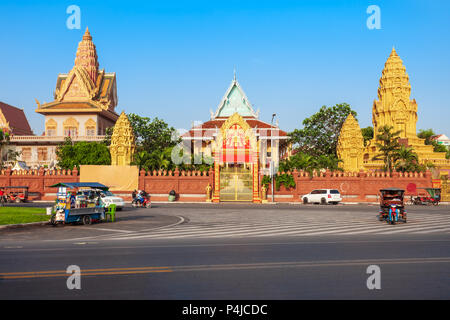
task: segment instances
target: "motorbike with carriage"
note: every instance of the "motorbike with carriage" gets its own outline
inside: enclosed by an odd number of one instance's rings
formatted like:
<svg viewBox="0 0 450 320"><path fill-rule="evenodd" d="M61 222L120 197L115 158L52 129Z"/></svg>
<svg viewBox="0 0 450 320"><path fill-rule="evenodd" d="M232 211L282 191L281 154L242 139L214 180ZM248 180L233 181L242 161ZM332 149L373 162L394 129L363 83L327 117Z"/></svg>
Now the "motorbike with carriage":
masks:
<svg viewBox="0 0 450 320"><path fill-rule="evenodd" d="M80 188L89 188L103 190L108 190L107 186L94 182L96 183L60 183L50 186L51 187L58 188L57 195L50 222L54 226L59 224L80 223L86 225L90 225L94 221L102 221L106 219L107 210L103 201L100 195L94 201L90 201L85 195L77 192ZM115 204L114 206L112 214L115 214Z"/></svg>
<svg viewBox="0 0 450 320"><path fill-rule="evenodd" d="M29 187L27 186L3 186L1 187L0 188L0 200L2 204L5 203L16 203L27 202L28 200L28 191Z"/></svg>
<svg viewBox="0 0 450 320"><path fill-rule="evenodd" d="M405 190L397 188L386 188L380 190L380 202L379 221L385 221L389 224L395 224L400 221L406 223L407 221L407 214L405 208L404 202L404 198Z"/></svg>
<svg viewBox="0 0 450 320"><path fill-rule="evenodd" d="M424 189L427 193L427 195L424 194L420 195L415 196L417 197L412 197L411 202L415 205L435 205L435 206L439 205L441 198L441 189L439 188L418 188L420 189Z"/></svg>

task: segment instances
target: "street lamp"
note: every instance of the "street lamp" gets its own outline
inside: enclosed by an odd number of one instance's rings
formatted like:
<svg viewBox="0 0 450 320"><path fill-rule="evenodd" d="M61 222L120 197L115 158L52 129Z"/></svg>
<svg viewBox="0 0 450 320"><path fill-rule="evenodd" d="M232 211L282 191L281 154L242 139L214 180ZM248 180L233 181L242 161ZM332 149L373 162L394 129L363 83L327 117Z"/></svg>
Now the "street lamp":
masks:
<svg viewBox="0 0 450 320"><path fill-rule="evenodd" d="M273 121L276 116L275 112L273 115L272 113L271 126L271 155L270 160L271 158L270 165L271 184L272 194L272 203L274 203L274 170L273 151L273 129Z"/></svg>

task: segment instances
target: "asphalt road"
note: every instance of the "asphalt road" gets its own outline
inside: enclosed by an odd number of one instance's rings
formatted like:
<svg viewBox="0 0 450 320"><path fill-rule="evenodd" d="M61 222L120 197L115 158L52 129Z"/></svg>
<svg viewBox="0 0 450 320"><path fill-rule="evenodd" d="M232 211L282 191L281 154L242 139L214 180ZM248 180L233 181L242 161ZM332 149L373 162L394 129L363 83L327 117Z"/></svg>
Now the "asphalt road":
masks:
<svg viewBox="0 0 450 320"><path fill-rule="evenodd" d="M410 207L408 224L392 226L376 221L377 206L309 206L279 205L263 206L241 205L155 205L152 209L125 210L117 223L100 224L89 226L39 227L0 231L0 299L281 299L450 299L450 233L446 224L450 217L449 207ZM66 268L71 265L79 266L81 270L81 289L68 290ZM367 268L372 265L379 266L381 288L369 290Z"/></svg>

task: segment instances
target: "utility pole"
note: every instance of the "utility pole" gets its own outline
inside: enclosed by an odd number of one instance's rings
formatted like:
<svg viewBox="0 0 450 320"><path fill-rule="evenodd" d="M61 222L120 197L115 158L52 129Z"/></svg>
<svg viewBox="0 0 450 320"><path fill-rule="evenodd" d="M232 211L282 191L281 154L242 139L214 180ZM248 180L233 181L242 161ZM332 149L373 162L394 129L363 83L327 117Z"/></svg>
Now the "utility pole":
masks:
<svg viewBox="0 0 450 320"><path fill-rule="evenodd" d="M273 149L273 121L277 114L273 113L271 121L271 155L270 160L271 158L270 165L270 173L271 179L272 197L272 203L274 203L274 172Z"/></svg>

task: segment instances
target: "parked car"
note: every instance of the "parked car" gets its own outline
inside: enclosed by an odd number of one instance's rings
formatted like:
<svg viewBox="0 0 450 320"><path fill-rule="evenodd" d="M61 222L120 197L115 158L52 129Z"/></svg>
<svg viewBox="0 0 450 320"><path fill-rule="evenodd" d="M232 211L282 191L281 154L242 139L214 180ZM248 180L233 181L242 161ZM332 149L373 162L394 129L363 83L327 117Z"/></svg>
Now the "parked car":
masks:
<svg viewBox="0 0 450 320"><path fill-rule="evenodd" d="M330 204L338 204L342 199L339 190L335 189L318 189L312 191L308 194L302 196L302 200L304 204L311 203Z"/></svg>
<svg viewBox="0 0 450 320"><path fill-rule="evenodd" d="M88 200L89 201L94 201L100 196L102 200L105 204L105 207L109 207L109 205L114 204L116 205L117 210L122 210L125 204L123 199L120 197L116 196L111 192L107 190L97 190L94 189L90 190L85 190L79 191L78 195L79 194L83 194Z"/></svg>

